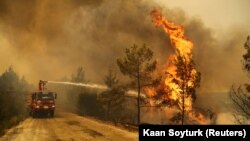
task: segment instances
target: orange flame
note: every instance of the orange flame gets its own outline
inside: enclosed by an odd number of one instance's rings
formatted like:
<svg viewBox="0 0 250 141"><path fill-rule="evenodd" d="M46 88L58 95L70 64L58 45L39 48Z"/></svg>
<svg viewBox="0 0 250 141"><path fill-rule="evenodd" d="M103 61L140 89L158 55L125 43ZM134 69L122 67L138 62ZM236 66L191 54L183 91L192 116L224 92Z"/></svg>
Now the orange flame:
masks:
<svg viewBox="0 0 250 141"><path fill-rule="evenodd" d="M147 88L146 93L151 97L157 95L158 92L162 94L163 89L163 93L162 98L167 101L174 101L174 103L177 103L179 109L184 110L187 114L189 121L197 121L201 124L205 124L209 123L209 119L207 119L205 115L198 111L193 109L193 102L192 91L198 86L197 84L199 75L193 64L192 60L192 56L193 42L187 39L184 35L184 30L183 26L173 23L169 21L162 15L160 11L154 9L151 13L155 26L163 28L165 32L169 35L171 43L175 50L175 54L170 55L167 62L168 64L167 68L165 69L166 77L163 85L161 85L157 88Z"/></svg>
<svg viewBox="0 0 250 141"><path fill-rule="evenodd" d="M191 112L189 112L188 115L190 121L198 121L200 125L201 124L207 124L212 121L209 120L211 119L206 118L202 113L193 111Z"/></svg>
<svg viewBox="0 0 250 141"><path fill-rule="evenodd" d="M185 110L190 111L188 110L192 110L192 97L187 95L183 90L183 88L181 88L181 84L175 83L177 81L182 83L186 83L188 87L194 87L194 83L197 72L195 69L191 70L191 75L190 79L185 82L177 75L177 68L176 64L178 57L181 57L185 64L189 64L192 59L192 55L193 43L184 36L184 30L183 26L179 25L176 25L176 24L169 21L164 17L162 16L161 12L157 10L153 10L150 15L154 18L153 19L154 24L158 27L163 27L164 31L169 34L170 40L173 47L175 47L175 54L171 55L169 58L169 65L167 69L166 70L167 75L165 81L165 83L166 87L170 89L170 93L169 95L170 99L177 101L180 108L183 102L182 98L181 98L184 93L185 99Z"/></svg>
<svg viewBox="0 0 250 141"><path fill-rule="evenodd" d="M154 102L152 98L156 95L156 93L155 89L150 87L151 88L147 87L149 88L145 88L145 91L147 95L150 99L149 102L150 106L154 106Z"/></svg>

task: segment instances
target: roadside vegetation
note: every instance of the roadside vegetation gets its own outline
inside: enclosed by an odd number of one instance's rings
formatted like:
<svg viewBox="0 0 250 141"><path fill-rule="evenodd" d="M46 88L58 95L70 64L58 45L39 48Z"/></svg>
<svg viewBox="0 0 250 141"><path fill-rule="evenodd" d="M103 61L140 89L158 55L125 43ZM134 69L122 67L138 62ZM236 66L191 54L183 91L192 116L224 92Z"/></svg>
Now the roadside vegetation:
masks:
<svg viewBox="0 0 250 141"><path fill-rule="evenodd" d="M248 83L246 83L239 86L232 85L232 86L229 92L229 95L233 104L234 109L234 113L233 113L235 120L237 124L249 124L250 122L250 84ZM246 41L244 45L246 52L242 57L243 57L242 63L243 69L246 73L246 74L250 79L249 75L250 77L250 36L248 36Z"/></svg>
<svg viewBox="0 0 250 141"><path fill-rule="evenodd" d="M21 121L25 119L27 117L26 104L25 98L26 94L30 91L31 87L27 82L24 77L19 77L12 67L9 67L7 70L0 75L0 135L4 134L5 130L17 124Z"/></svg>
<svg viewBox="0 0 250 141"><path fill-rule="evenodd" d="M140 105L138 101L142 101L138 99L138 95L141 93L142 89L145 85L149 85L154 82L151 78L151 74L155 69L156 65L156 61L152 60L153 58L153 52L145 44L138 48L137 44L127 48L124 52L124 56L113 61L118 64L117 65L107 68L107 73L103 76L99 76L103 79L103 83L108 89L99 89L70 85L61 85L51 84L51 88L58 92L59 95L58 100L58 105L64 108L69 112L76 113L82 116L91 117L95 119L110 123L115 125L124 127L130 130L136 130L139 120L139 110ZM74 73L69 77L65 77L60 81L67 81L77 83L85 83L92 84L91 80L88 80L88 74L85 74L84 67L78 67ZM125 80L120 79L122 75L130 77ZM134 93L132 97L128 92L133 89Z"/></svg>

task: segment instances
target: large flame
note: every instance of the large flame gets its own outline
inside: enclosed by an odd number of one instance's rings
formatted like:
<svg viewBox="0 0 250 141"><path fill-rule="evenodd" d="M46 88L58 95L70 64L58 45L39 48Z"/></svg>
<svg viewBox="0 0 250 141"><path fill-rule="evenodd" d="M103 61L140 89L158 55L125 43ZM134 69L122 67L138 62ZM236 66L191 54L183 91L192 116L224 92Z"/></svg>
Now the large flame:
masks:
<svg viewBox="0 0 250 141"><path fill-rule="evenodd" d="M190 96L190 91L193 87L194 90L196 86L197 74L198 73L193 64L192 66L192 56L193 42L187 39L184 35L184 30L183 26L173 23L169 21L162 15L160 11L156 10L152 10L151 14L154 24L158 27L162 27L169 36L171 43L175 50L175 53L171 55L168 59L168 65L165 70L166 76L164 83L165 95L164 97L173 101L176 101L179 109L183 110L190 113L187 115L200 120L205 118L201 113L196 116L191 116L195 113L192 112L193 104L193 99L191 94ZM151 90L147 90L148 93L150 93L149 96L156 93Z"/></svg>
<svg viewBox="0 0 250 141"><path fill-rule="evenodd" d="M152 17L153 17L153 21L157 27L163 27L164 31L169 35L172 46L175 47L175 54L171 55L169 58L169 64L167 69L166 70L167 76L165 80L165 84L171 91L170 95L169 95L171 99L180 101L178 103L181 109L181 105L183 102L181 97L184 92L185 98L185 102L184 100L185 106L185 110L192 110L192 100L191 96L189 96L183 91L182 84L174 83L173 84L174 81L172 80L176 80L180 82L183 81L177 74L177 68L176 64L178 57L182 57L181 58L185 64L189 64L192 59L192 55L193 43L184 36L184 30L183 26L177 25L176 24L169 21L164 17L162 16L161 12L157 10L153 10L151 13ZM185 83L189 86L187 87L192 87L194 86L194 82L196 75L197 71L194 69L191 70L191 75L190 79L187 80L187 82L183 82L181 83Z"/></svg>

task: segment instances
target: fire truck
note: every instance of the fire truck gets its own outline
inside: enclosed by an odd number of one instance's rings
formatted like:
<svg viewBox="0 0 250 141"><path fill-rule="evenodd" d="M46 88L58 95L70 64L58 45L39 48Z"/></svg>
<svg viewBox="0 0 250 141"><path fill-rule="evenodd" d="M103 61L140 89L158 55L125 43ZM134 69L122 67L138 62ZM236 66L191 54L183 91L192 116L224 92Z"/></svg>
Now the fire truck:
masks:
<svg viewBox="0 0 250 141"><path fill-rule="evenodd" d="M55 107L55 99L57 98L57 94L56 92L48 91L46 87L46 85L47 81L40 80L39 83L38 87L38 91L33 92L28 96L30 96L28 104L28 108L30 116L34 117L33 118L37 117L41 115L45 115L47 116L54 117Z"/></svg>

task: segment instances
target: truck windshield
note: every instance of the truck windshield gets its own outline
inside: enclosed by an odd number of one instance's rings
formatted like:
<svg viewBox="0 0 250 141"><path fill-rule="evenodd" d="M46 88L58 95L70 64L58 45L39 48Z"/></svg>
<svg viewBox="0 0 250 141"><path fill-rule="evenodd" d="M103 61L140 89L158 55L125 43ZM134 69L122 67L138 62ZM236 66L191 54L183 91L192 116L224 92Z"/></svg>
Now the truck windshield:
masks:
<svg viewBox="0 0 250 141"><path fill-rule="evenodd" d="M37 94L37 98L40 100L53 100L54 98L54 96L52 92L47 93L43 93L41 92Z"/></svg>

